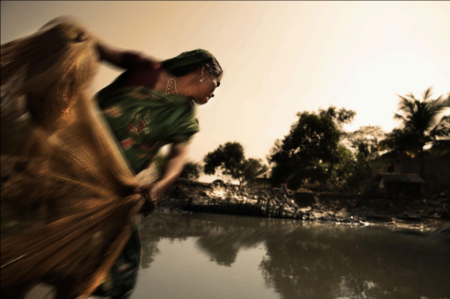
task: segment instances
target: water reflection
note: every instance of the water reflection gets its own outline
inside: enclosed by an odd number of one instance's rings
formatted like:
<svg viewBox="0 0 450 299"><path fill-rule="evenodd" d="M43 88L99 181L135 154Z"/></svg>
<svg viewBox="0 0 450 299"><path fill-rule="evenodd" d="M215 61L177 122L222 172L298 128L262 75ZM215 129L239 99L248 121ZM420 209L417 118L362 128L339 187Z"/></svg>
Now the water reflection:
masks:
<svg viewBox="0 0 450 299"><path fill-rule="evenodd" d="M429 238L421 235L396 232L385 229L368 227L354 228L328 224L306 223L288 220L202 214L191 215L171 214L154 214L142 223L142 233L143 244L142 267L147 269L159 254L158 243L161 239L182 240L193 237L197 237L196 245L200 252L207 255L211 261L220 266L232 267L240 250L265 245L266 255L261 262L259 268L267 287L273 289L283 298L312 298L317 299L336 298L430 298L450 298L450 261L447 254L450 250L450 244L441 240ZM215 279L212 272L211 279Z"/></svg>

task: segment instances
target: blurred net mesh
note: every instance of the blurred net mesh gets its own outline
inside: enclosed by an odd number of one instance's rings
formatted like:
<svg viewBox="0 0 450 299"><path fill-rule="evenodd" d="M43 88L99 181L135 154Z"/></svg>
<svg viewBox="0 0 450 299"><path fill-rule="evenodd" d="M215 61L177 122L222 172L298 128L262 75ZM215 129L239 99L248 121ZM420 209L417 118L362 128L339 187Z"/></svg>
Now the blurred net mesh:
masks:
<svg viewBox="0 0 450 299"><path fill-rule="evenodd" d="M58 19L51 22L32 35L1 46L1 265L1 288L2 298L20 298L39 282L55 286L58 298L87 298L103 280L130 236L133 216L137 214L144 201L140 194L132 194L138 183L119 151L108 129L96 114L93 98L88 92L89 85L96 73L98 57L95 48L96 38L88 34L86 28L69 19Z"/></svg>

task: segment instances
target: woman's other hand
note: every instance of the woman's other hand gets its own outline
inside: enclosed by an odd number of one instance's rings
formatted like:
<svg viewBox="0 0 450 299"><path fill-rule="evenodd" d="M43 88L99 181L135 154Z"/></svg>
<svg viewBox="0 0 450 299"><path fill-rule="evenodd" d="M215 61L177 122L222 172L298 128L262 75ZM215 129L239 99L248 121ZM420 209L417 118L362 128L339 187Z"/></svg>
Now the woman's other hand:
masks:
<svg viewBox="0 0 450 299"><path fill-rule="evenodd" d="M161 63L153 58L141 52L127 51L121 50L110 46L105 44L98 44L97 48L99 55L100 60L105 61L111 64L121 68L128 69L139 69L137 68L158 69L161 65Z"/></svg>

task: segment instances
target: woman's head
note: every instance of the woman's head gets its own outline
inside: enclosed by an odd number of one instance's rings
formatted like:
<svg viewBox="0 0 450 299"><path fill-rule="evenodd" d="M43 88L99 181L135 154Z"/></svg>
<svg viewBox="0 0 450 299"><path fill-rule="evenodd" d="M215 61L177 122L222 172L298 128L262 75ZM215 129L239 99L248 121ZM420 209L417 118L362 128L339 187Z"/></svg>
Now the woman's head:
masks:
<svg viewBox="0 0 450 299"><path fill-rule="evenodd" d="M211 97L214 97L214 90L220 85L220 81L223 75L223 71L217 59L210 53L201 49L191 51L189 52L185 52L174 58L162 62L162 68L172 75L176 77L179 83L183 84L184 95L192 97L196 103L201 104L207 103Z"/></svg>

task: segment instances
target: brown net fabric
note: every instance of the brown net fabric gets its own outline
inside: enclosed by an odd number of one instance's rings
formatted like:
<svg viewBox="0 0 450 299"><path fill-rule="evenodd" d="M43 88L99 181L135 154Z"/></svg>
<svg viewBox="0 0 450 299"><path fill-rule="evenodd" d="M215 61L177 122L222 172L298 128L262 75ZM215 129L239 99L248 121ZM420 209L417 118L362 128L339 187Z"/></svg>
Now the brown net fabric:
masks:
<svg viewBox="0 0 450 299"><path fill-rule="evenodd" d="M2 298L20 298L33 286L42 282L53 285L57 288L58 298L87 298L102 281L130 236L132 220L145 201L141 196L133 193L138 183L119 151L108 129L97 115L93 98L88 92L89 85L95 75L98 66L96 48L96 38L80 25L68 19L58 19L47 24L35 34L1 46L1 249L1 286Z"/></svg>

